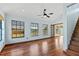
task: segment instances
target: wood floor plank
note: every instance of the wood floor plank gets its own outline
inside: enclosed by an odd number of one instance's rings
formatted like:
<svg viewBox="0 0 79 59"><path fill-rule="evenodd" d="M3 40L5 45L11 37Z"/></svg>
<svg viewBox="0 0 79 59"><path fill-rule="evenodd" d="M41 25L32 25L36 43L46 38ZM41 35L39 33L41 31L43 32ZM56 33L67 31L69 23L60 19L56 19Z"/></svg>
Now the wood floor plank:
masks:
<svg viewBox="0 0 79 59"><path fill-rule="evenodd" d="M57 40L61 39L57 37L54 38L51 38L47 39L34 41L21 43L18 44L6 45L2 52L1 51L0 56L57 56L55 55L59 56L62 56L67 55L62 51L64 50L56 48L57 44L56 45ZM62 40L63 40L63 39L62 38Z"/></svg>

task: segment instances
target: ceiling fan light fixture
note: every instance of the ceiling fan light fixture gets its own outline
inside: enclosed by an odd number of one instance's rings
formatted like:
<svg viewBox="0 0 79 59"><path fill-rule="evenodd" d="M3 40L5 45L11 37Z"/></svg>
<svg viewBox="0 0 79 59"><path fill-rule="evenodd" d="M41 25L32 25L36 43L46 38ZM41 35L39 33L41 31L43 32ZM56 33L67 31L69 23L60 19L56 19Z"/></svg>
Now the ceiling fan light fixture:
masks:
<svg viewBox="0 0 79 59"><path fill-rule="evenodd" d="M42 18L47 18L45 17L50 18L50 16L54 14L55 13L46 13L46 9L43 10Z"/></svg>

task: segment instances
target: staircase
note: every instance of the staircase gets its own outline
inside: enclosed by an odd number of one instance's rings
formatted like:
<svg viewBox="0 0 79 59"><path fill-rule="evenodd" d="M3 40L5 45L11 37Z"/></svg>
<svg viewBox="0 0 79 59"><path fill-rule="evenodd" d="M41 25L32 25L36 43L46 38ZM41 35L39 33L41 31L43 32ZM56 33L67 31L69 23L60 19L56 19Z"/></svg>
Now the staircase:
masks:
<svg viewBox="0 0 79 59"><path fill-rule="evenodd" d="M67 55L72 56L79 56L79 18L78 20L73 33L72 36L70 43L70 44L66 53Z"/></svg>

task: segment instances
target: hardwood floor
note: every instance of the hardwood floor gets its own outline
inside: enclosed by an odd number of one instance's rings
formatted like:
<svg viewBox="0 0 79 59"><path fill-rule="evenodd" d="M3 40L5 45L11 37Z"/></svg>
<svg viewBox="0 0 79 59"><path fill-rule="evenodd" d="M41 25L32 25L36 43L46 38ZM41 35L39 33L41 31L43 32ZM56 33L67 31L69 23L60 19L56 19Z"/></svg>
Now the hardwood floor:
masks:
<svg viewBox="0 0 79 59"><path fill-rule="evenodd" d="M45 39L41 40L33 41L22 43L16 44L6 45L2 52L0 54L2 56L65 56L66 55L63 51L61 46L64 44L60 44L56 42L61 39L62 40L63 40L63 36L62 38L60 37L54 37L56 38ZM60 46L59 47L59 45L60 45Z"/></svg>

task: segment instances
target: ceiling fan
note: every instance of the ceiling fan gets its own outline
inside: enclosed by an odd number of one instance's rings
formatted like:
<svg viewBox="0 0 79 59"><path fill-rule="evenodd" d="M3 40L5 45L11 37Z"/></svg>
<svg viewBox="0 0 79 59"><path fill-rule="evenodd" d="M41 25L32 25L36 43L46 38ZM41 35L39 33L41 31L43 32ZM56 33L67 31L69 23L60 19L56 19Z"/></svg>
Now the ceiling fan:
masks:
<svg viewBox="0 0 79 59"><path fill-rule="evenodd" d="M41 15L37 15L40 16L44 16L42 18L44 17L51 18L49 17L55 13L48 13L47 15L46 10L45 8L43 11L43 14Z"/></svg>

